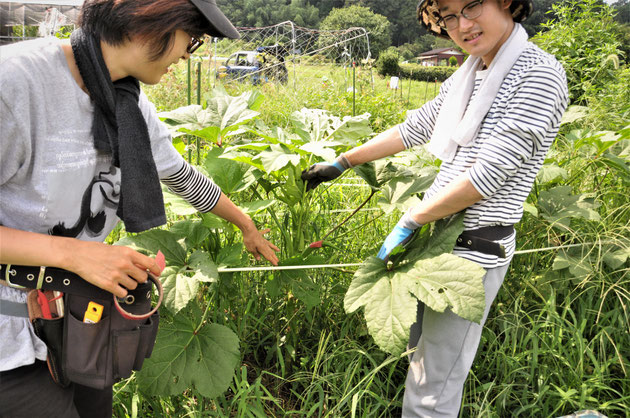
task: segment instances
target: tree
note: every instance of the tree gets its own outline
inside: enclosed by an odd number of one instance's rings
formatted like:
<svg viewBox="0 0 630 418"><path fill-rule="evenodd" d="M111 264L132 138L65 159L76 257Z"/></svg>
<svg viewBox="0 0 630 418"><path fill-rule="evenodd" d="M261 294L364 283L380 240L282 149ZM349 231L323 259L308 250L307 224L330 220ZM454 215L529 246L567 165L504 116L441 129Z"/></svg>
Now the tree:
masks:
<svg viewBox="0 0 630 418"><path fill-rule="evenodd" d="M540 32L534 39L541 48L556 56L563 65L567 75L570 98L574 104L588 104L588 99L596 96L610 83L616 79L616 75L622 53L620 48L621 43L618 37L619 31L619 24L613 20L615 12L610 6L601 3L597 0L570 0L553 6L553 11L557 19L548 23L543 24L544 32Z"/></svg>
<svg viewBox="0 0 630 418"><path fill-rule="evenodd" d="M615 19L618 22L624 24L630 24L630 0L620 0L612 5L617 12Z"/></svg>
<svg viewBox="0 0 630 418"><path fill-rule="evenodd" d="M391 26L386 17L372 12L369 8L355 5L344 8L334 8L331 12L321 23L320 28L324 30L338 30L347 29L351 27L363 27L368 31L372 56L376 58L380 52L384 50L391 45Z"/></svg>
<svg viewBox="0 0 630 418"><path fill-rule="evenodd" d="M300 26L312 28L318 26L320 19L319 9L305 0L292 0L288 3L284 0L217 0L217 3L220 8L235 26L240 26L261 27L274 25L289 20L293 21Z"/></svg>
<svg viewBox="0 0 630 418"><path fill-rule="evenodd" d="M416 12L417 0L398 0L394 1L374 0L345 0L345 6L348 7L354 5L358 5L370 8L373 12L387 17L392 27L392 41L393 45L399 45L412 42L422 35L426 33L419 23L416 19Z"/></svg>

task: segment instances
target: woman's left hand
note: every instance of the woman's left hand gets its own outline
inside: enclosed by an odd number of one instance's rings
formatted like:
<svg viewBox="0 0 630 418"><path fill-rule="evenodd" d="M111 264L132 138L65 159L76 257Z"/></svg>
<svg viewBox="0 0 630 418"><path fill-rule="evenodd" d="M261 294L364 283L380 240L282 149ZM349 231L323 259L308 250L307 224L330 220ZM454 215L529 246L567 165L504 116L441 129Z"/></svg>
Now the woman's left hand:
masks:
<svg viewBox="0 0 630 418"><path fill-rule="evenodd" d="M281 250L280 249L262 236L271 230L267 229L260 231L254 228L243 232L243 241L246 248L250 253L252 253L257 261L261 260L261 255L274 265L278 265L278 256L274 253Z"/></svg>

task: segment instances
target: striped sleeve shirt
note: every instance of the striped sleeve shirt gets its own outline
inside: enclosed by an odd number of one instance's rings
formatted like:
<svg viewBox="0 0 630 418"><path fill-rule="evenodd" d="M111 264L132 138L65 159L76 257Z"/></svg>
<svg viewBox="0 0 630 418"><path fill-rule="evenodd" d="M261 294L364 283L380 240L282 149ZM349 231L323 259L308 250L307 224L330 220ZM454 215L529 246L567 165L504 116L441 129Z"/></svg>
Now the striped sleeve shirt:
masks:
<svg viewBox="0 0 630 418"><path fill-rule="evenodd" d="M438 191L460 175L466 175L476 189L484 198L466 209L464 221L465 229L470 230L497 225L513 225L521 219L523 212L523 204L531 189L536 176L558 131L561 118L568 101L568 92L564 70L554 57L530 43L518 59L504 80L475 138L466 146L459 146L452 162L443 162L437 177L425 194L424 199L429 199ZM438 113L452 83L451 77L442 84L437 97L420 108L409 112L406 120L398 128L406 148L426 144L430 139ZM508 264L515 250L515 233L499 242L506 247L506 259L457 247L453 250L455 254L478 263L485 268L493 268ZM478 71L473 96L484 93L477 89L488 71Z"/></svg>
<svg viewBox="0 0 630 418"><path fill-rule="evenodd" d="M221 191L219 187L207 177L202 174L189 164L184 161L180 169L170 176L161 179L161 182L167 186L172 192L183 198L196 209L201 212L208 212L212 210L218 202L221 195Z"/></svg>

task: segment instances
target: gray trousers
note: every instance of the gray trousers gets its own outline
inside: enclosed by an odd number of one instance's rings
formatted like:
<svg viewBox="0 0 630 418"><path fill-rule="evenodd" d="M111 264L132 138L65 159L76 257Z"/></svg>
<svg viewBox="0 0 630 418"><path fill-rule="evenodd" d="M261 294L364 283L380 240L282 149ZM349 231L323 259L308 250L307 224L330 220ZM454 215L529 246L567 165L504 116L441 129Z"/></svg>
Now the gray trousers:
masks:
<svg viewBox="0 0 630 418"><path fill-rule="evenodd" d="M448 310L443 313L437 313L419 302L417 321L411 328L409 347L418 347L412 356L405 384L402 418L416 417L431 418L454 418L458 416L463 393L463 387L469 372L479 344L484 324L491 306L502 284L509 265L501 267L487 270L484 279L486 305L481 324L477 324L461 318Z"/></svg>
<svg viewBox="0 0 630 418"><path fill-rule="evenodd" d="M50 417L61 418L110 418L112 414L112 386L103 390L95 389L72 383L68 388L62 388L53 382L45 362L37 360L34 364L8 371L0 372L0 418L46 418Z"/></svg>

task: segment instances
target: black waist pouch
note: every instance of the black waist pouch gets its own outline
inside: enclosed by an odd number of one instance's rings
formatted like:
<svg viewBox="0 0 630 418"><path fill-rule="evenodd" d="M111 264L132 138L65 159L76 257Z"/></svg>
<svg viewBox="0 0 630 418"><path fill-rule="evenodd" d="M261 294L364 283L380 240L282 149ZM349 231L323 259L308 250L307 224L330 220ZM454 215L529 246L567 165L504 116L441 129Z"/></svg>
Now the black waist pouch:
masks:
<svg viewBox="0 0 630 418"><path fill-rule="evenodd" d="M129 377L133 370L140 370L145 358L150 357L155 341L159 320L158 311L146 319L141 320L125 319L114 306L113 297L109 293L109 297L101 298L88 297L77 295L66 295L66 310L63 330L62 369L69 380L89 387L101 389L111 386L121 379ZM144 314L151 310L152 282L138 285L121 304L130 314ZM82 321L91 301L103 307L100 321L93 323L87 323Z"/></svg>

